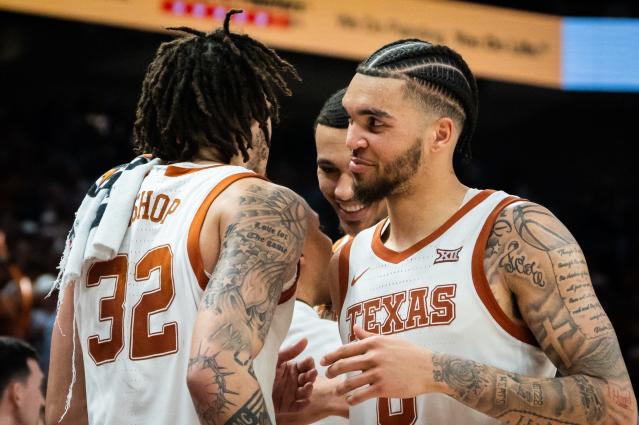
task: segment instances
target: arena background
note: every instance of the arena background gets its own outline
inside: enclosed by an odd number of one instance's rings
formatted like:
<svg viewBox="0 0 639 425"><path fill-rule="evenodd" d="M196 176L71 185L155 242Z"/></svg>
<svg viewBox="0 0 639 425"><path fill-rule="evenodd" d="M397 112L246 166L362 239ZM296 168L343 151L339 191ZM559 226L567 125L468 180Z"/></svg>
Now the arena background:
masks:
<svg viewBox="0 0 639 425"><path fill-rule="evenodd" d="M0 12L0 229L6 234L10 260L35 282L47 282L42 276L54 274L74 212L89 184L109 167L131 159L130 140L135 106L144 71L158 44L171 38L168 34L20 13L7 10ZM639 107L639 85L630 81L618 86L585 85L572 90L550 84L519 84L503 80L480 78L480 118L473 144L473 164L458 168L464 183L473 187L502 189L547 206L569 227L586 253L597 294L615 326L636 389L639 384L639 254L637 177L636 130ZM301 193L318 212L329 235L338 236L335 217L317 189L312 126L315 117L327 95L348 84L358 61L282 49L280 53L298 68L304 82L293 84L294 96L283 101L281 124L275 126L268 177ZM490 1L482 3L540 13L552 18L562 16L639 18L639 4L631 1L598 2L540 1L530 2ZM592 66L610 66L624 75L639 76L639 54L626 49L619 64L609 64L608 53L621 43L637 47L639 40L639 19L624 19L632 28L627 39L604 41L596 32L587 43L593 59ZM27 336L46 352L46 338L35 319ZM51 308L36 298L36 307L51 312Z"/></svg>

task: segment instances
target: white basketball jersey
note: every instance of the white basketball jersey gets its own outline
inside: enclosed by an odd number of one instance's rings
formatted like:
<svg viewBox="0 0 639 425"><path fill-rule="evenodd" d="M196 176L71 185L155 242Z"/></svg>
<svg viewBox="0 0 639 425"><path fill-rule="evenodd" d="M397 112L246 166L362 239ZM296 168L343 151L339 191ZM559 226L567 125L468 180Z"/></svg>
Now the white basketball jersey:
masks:
<svg viewBox="0 0 639 425"><path fill-rule="evenodd" d="M340 335L344 344L353 340L353 326L356 322L366 330L379 334L391 334L436 352L445 353L487 364L508 371L536 377L554 377L556 369L537 344L529 330L512 323L498 305L488 285L483 266L484 250L493 225L502 209L520 200L505 193L486 190L479 192L468 201L445 223L429 236L402 252L395 252L384 246L381 237L388 220L359 233L351 243L342 249L339 262L342 303L339 318ZM350 423L366 425L392 425L499 424L497 420L471 409L444 394L429 394L410 399L374 399L350 408Z"/></svg>
<svg viewBox="0 0 639 425"><path fill-rule="evenodd" d="M83 354L88 414L90 425L176 425L199 424L186 382L192 334L200 298L208 282L202 263L199 241L201 228L209 208L218 195L238 179L259 176L243 167L223 165L206 166L185 163L167 166L155 166L144 179L131 214L130 224L118 255L112 261L84 264L81 281L75 285L75 317ZM274 411L271 396L278 351L290 324L293 309L295 285L294 279L286 284L263 347L254 361L254 369L273 423Z"/></svg>

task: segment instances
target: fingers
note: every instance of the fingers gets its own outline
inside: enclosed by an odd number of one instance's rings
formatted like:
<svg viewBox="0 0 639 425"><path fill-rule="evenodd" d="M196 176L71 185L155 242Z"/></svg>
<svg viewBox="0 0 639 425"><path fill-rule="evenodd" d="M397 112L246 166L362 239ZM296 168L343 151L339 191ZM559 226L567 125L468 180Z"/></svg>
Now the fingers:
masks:
<svg viewBox="0 0 639 425"><path fill-rule="evenodd" d="M340 360L334 363L327 369L326 373L326 377L333 378L344 373L350 372L361 371L365 371L372 366L370 356L362 355L352 357Z"/></svg>
<svg viewBox="0 0 639 425"><path fill-rule="evenodd" d="M299 355L306 347L309 341L305 338L303 338L291 346L286 348L280 349L278 356L278 365L281 363L292 359Z"/></svg>
<svg viewBox="0 0 639 425"><path fill-rule="evenodd" d="M312 369L304 373L298 375L297 380L298 386L300 387L306 384L307 383L314 383L318 375L317 369Z"/></svg>
<svg viewBox="0 0 639 425"><path fill-rule="evenodd" d="M380 393L379 388L375 385L370 385L370 386L363 388L358 389L354 391L346 397L346 402L350 405L356 405L361 403L367 400L380 397Z"/></svg>
<svg viewBox="0 0 639 425"><path fill-rule="evenodd" d="M295 401L298 402L302 401L306 399L309 399L312 393L313 389L313 384L309 382L307 382L304 386L300 387L297 388L295 392Z"/></svg>
<svg viewBox="0 0 639 425"><path fill-rule="evenodd" d="M321 359L320 364L323 366L329 366L339 360L363 354L367 351L367 345L365 341L358 341L356 342L351 342L347 344L340 347L336 350L331 353L327 354Z"/></svg>
<svg viewBox="0 0 639 425"><path fill-rule="evenodd" d="M315 367L314 360L313 358L309 356L303 360L296 363L296 367L298 372L301 373L309 371Z"/></svg>
<svg viewBox="0 0 639 425"><path fill-rule="evenodd" d="M369 371L356 375L352 376L346 379L336 386L336 391L338 395L344 395L350 392L366 385L374 385L376 382L376 377L374 373Z"/></svg>
<svg viewBox="0 0 639 425"><path fill-rule="evenodd" d="M354 328L354 333L358 340L361 340L374 336L378 335L364 330L362 327L355 323Z"/></svg>

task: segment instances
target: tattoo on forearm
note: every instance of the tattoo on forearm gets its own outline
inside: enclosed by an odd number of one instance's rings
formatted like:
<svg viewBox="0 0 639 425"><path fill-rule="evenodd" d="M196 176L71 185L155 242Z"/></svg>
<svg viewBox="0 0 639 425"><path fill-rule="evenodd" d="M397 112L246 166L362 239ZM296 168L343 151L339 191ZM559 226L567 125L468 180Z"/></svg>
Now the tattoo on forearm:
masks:
<svg viewBox="0 0 639 425"><path fill-rule="evenodd" d="M503 420L501 421L506 424L519 425L579 425L578 423L565 421L550 417L522 410L512 410L496 417ZM510 417L505 418L506 414Z"/></svg>
<svg viewBox="0 0 639 425"><path fill-rule="evenodd" d="M589 424L595 424L603 418L605 414L605 405L603 404L601 395L599 389L591 383L590 379L582 375L575 375L573 378L579 390L581 403L585 412L585 414Z"/></svg>
<svg viewBox="0 0 639 425"><path fill-rule="evenodd" d="M190 358L188 366L189 371L193 368L205 369L210 372L212 379L209 392L211 399L204 403L196 402L195 408L199 417L206 423L216 424L215 419L220 412L228 411L235 404L228 400L229 395L237 395L238 393L229 389L227 383L227 377L233 374L218 363L217 358L219 354L210 355L205 352L203 353L200 346L197 355Z"/></svg>
<svg viewBox="0 0 639 425"><path fill-rule="evenodd" d="M456 394L456 398L464 401L471 405L479 398L487 387L489 383L484 374L481 367L477 362L469 361L457 357L444 355L435 355L433 359L434 373L433 377L436 382L445 382Z"/></svg>
<svg viewBox="0 0 639 425"><path fill-rule="evenodd" d="M261 391L256 391L247 402L247 403L240 408L229 420L225 422L225 425L271 425L270 418Z"/></svg>

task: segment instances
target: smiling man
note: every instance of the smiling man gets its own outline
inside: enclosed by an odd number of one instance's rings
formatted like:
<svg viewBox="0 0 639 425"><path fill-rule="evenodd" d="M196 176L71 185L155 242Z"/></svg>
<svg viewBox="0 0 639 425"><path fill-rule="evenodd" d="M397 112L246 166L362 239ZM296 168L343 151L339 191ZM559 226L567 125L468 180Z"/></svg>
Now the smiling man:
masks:
<svg viewBox="0 0 639 425"><path fill-rule="evenodd" d="M386 204L383 199L369 202L363 202L357 199L353 190L353 176L348 166L351 156L351 151L345 147L345 143L349 121L348 116L342 105L342 99L347 89L341 89L335 93L327 100L316 119L315 134L315 139L317 154L317 173L320 190L335 211L339 219L340 228L349 236L353 236L378 222L386 216Z"/></svg>
<svg viewBox="0 0 639 425"><path fill-rule="evenodd" d="M460 182L453 169L453 155L470 159L470 142L478 115L478 92L475 79L463 58L449 48L414 39L398 41L382 47L360 65L342 101L351 119L346 144L353 154L348 167L355 177L355 194L362 202L387 201L389 217L345 244L338 254L339 285L334 291L343 346L321 359L329 377L349 374L337 391L348 396L350 424L583 424L636 424L637 404L613 327L596 297L583 252L566 227L546 208L500 191L470 189Z"/></svg>

